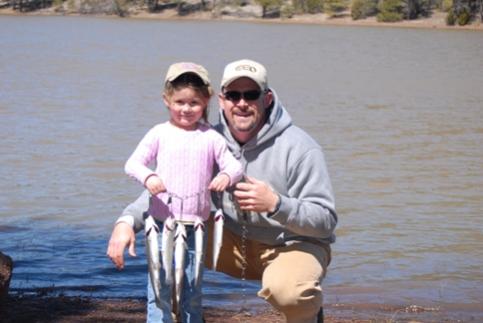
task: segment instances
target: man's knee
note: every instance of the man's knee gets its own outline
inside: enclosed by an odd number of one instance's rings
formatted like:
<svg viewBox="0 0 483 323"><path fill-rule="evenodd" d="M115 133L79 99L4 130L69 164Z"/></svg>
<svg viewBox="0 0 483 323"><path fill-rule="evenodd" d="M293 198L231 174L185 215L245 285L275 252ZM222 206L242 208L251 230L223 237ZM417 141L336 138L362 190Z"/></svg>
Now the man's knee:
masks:
<svg viewBox="0 0 483 323"><path fill-rule="evenodd" d="M310 318L315 318L322 304L323 297L320 282L316 280L298 281L291 281L285 277L279 276L277 280L275 277L267 277L263 282L263 288L259 291L258 295L263 298L275 308L281 312L286 316L288 321L294 322L301 321L310 322Z"/></svg>
<svg viewBox="0 0 483 323"><path fill-rule="evenodd" d="M321 283L324 276L326 256L322 249L314 247L310 245L296 245L285 249L265 268L262 281L262 288L258 295L263 298L275 308L284 314L288 322L315 322L323 300Z"/></svg>

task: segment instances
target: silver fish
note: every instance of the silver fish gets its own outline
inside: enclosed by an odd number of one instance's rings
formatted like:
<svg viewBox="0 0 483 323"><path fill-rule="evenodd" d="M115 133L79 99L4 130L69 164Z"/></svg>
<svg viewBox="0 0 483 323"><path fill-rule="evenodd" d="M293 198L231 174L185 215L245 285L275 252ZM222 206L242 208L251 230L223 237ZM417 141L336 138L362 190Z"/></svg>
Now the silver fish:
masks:
<svg viewBox="0 0 483 323"><path fill-rule="evenodd" d="M173 282L173 277L172 266L173 260L174 240L175 228L176 224L174 218L167 218L164 222L162 237L161 245L162 257L162 262L165 273L165 280L166 284L171 286Z"/></svg>
<svg viewBox="0 0 483 323"><path fill-rule="evenodd" d="M155 297L155 301L158 307L161 308L160 292L161 288L160 277L160 270L161 266L159 252L158 236L159 232L159 228L156 224L152 216L150 214L145 221L146 250L146 252L148 263L149 276L150 278Z"/></svg>
<svg viewBox="0 0 483 323"><path fill-rule="evenodd" d="M184 272L185 260L185 256L187 249L187 238L186 229L184 223L178 222L176 227L175 242L175 284L176 308L180 309L181 292L182 292Z"/></svg>
<svg viewBox="0 0 483 323"><path fill-rule="evenodd" d="M220 251L222 244L223 235L224 219L224 215L221 209L217 209L217 210L214 216L214 222L213 245L213 270L216 270L216 268Z"/></svg>
<svg viewBox="0 0 483 323"><path fill-rule="evenodd" d="M201 270L203 263L204 238L205 227L203 221L198 218L195 222L194 226L195 234L195 273L194 275L195 285L198 285L201 274Z"/></svg>

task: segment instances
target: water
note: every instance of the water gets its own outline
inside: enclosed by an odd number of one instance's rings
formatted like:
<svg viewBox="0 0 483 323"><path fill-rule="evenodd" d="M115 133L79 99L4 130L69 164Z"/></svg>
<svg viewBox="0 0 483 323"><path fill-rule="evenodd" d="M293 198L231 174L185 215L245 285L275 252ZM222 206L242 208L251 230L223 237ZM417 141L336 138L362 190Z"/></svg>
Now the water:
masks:
<svg viewBox="0 0 483 323"><path fill-rule="evenodd" d="M101 297L144 297L146 276L142 236L137 241L138 258L128 259L126 270L118 273L104 254L112 225L123 207L137 196L142 188L123 173L123 164L148 128L167 117L160 95L165 70L174 61L192 60L206 66L217 89L225 63L245 57L262 61L269 69L269 79L298 125L306 129L324 147L334 187L340 222L328 276L324 282L326 304L394 304L446 308L456 318L483 317L483 218L483 152L479 146L483 138L483 32L294 25L248 24L232 22L170 22L76 17L0 17L0 164L0 249L16 260L11 291L28 293L39 287L47 293ZM219 273L207 272L205 286L205 305L223 306L239 304L242 284ZM247 283L248 304L262 304L255 296L259 283ZM213 99L209 118L216 121L217 105Z"/></svg>

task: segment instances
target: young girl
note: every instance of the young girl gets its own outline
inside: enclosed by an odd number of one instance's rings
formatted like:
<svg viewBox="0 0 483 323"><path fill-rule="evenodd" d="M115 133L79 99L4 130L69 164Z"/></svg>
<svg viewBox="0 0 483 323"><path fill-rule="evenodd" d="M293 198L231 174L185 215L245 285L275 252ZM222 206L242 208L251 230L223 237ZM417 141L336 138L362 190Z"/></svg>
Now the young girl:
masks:
<svg viewBox="0 0 483 323"><path fill-rule="evenodd" d="M186 228L188 256L184 269L184 278L180 295L176 295L179 315L183 322L203 322L201 299L201 279L194 279L194 267L195 255L194 246L194 224L207 220L210 214L210 190L220 192L240 180L242 175L242 166L230 153L223 137L209 126L207 119L209 101L213 93L206 69L197 64L184 62L171 65L166 75L163 100L169 111L170 120L154 126L144 137L126 163L125 168L126 173L135 178L147 188L152 195L148 213L160 222L175 223ZM165 276L167 268L163 267L160 274L162 306L156 306L150 280L148 286L148 322L172 322L171 311L172 287L168 283L171 279ZM215 162L220 171L213 179L213 174ZM148 165L155 160L155 171L151 170Z"/></svg>

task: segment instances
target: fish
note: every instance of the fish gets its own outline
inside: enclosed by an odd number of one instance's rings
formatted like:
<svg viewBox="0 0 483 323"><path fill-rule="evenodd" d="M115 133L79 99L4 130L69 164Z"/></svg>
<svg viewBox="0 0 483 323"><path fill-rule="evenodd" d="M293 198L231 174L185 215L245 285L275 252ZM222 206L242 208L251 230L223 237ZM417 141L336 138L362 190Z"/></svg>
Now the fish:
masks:
<svg viewBox="0 0 483 323"><path fill-rule="evenodd" d="M202 220L199 217L195 222L194 226L195 236L195 263L194 268L195 272L194 276L195 286L197 286L199 282L203 263L204 238L205 226Z"/></svg>
<svg viewBox="0 0 483 323"><path fill-rule="evenodd" d="M174 237L176 224L174 219L170 217L164 221L161 244L162 258L162 263L165 273L165 281L167 285L171 286L173 282L173 276L172 267L173 259L174 241Z"/></svg>
<svg viewBox="0 0 483 323"><path fill-rule="evenodd" d="M213 266L212 270L216 270L216 268L220 251L222 244L223 235L224 219L224 215L221 209L217 209L214 216L214 222L213 245L213 261L212 266Z"/></svg>
<svg viewBox="0 0 483 323"><path fill-rule="evenodd" d="M185 262L185 256L187 249L187 238L186 229L184 223L178 222L176 227L175 242L175 290L176 308L180 309L181 292L182 292L184 272Z"/></svg>
<svg viewBox="0 0 483 323"><path fill-rule="evenodd" d="M161 289L160 274L161 265L160 260L158 238L159 232L159 228L151 215L147 215L149 216L145 220L145 228L146 248L146 252L148 263L148 267L149 275L154 293L156 305L161 309L161 304L160 293Z"/></svg>

